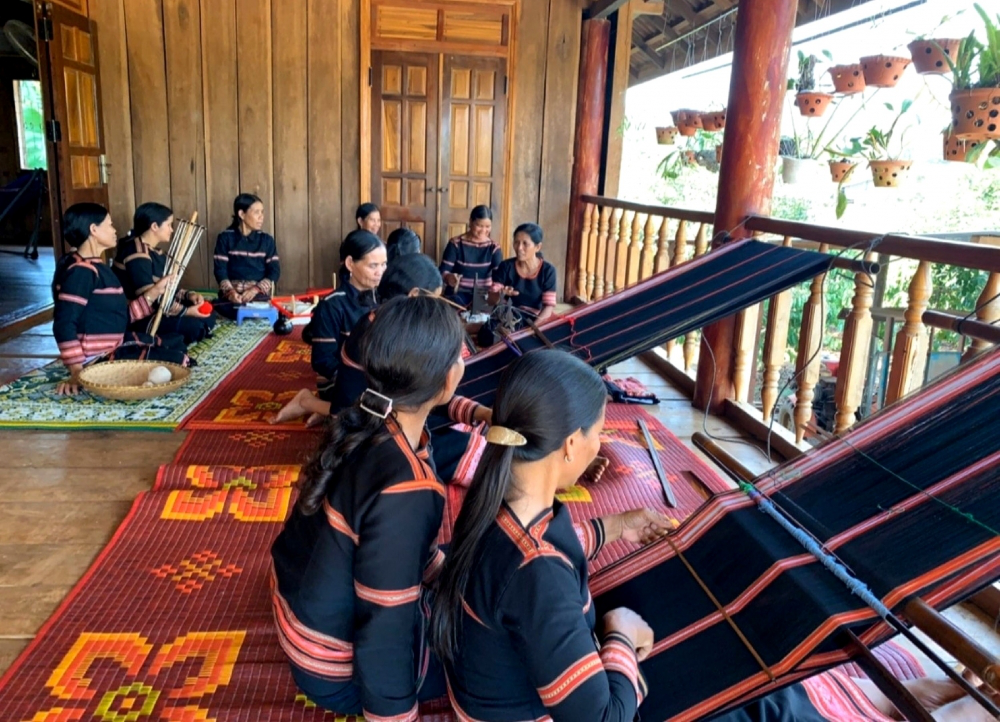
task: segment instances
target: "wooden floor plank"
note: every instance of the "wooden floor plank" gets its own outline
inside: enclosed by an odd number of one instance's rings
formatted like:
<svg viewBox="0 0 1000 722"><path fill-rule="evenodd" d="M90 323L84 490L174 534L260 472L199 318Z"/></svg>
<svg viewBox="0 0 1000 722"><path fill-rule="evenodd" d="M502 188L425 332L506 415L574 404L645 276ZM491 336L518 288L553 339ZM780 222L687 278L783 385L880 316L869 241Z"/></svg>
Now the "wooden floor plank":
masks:
<svg viewBox="0 0 1000 722"><path fill-rule="evenodd" d="M104 547L104 543L76 544L57 542L45 544L29 544L13 542L0 544L0 588L19 586L28 587L44 584L66 584L81 577L92 562Z"/></svg>
<svg viewBox="0 0 1000 722"><path fill-rule="evenodd" d="M116 469L114 474L106 474L101 469L89 470L60 467L33 467L28 475L23 469L0 467L0 503L19 502L87 503L110 501L131 501L141 492L149 489L155 480L156 470L151 463L137 467L124 467Z"/></svg>
<svg viewBox="0 0 1000 722"><path fill-rule="evenodd" d="M71 585L38 585L31 587L12 587L0 588L0 629L4 630L4 635L34 635L55 610L71 589Z"/></svg>
<svg viewBox="0 0 1000 722"><path fill-rule="evenodd" d="M186 436L186 432L131 432L97 431L42 432L24 431L4 431L5 462L8 467L61 467L79 469L100 469L138 467L156 470L160 464L168 463Z"/></svg>

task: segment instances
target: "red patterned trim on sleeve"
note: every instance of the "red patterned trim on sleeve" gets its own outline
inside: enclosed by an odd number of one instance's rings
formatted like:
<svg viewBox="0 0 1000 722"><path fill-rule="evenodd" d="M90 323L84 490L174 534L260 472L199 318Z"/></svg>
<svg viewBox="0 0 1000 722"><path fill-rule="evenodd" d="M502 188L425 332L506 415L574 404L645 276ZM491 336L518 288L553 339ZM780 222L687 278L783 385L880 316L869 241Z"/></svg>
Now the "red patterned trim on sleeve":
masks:
<svg viewBox="0 0 1000 722"><path fill-rule="evenodd" d="M387 716L380 716L374 714L367 709L363 710L364 717L367 722L417 722L418 718L418 706L414 705L412 709L405 713L399 715Z"/></svg>
<svg viewBox="0 0 1000 722"><path fill-rule="evenodd" d="M420 594L421 585L399 590L377 590L361 584L355 580L354 584L356 596L360 599L384 607L393 607L406 605L418 601Z"/></svg>
<svg viewBox="0 0 1000 722"><path fill-rule="evenodd" d="M621 635L614 633L610 633L606 637L600 652L600 658L606 672L617 672L626 676L631 683L635 691L637 699L637 705L641 705L644 698L644 685L640 684L640 674L635 651L630 641Z"/></svg>
<svg viewBox="0 0 1000 722"><path fill-rule="evenodd" d="M558 676L553 682L537 690L544 705L549 708L555 707L566 699L583 684L588 680L603 671L602 661L597 653L593 652L580 659Z"/></svg>

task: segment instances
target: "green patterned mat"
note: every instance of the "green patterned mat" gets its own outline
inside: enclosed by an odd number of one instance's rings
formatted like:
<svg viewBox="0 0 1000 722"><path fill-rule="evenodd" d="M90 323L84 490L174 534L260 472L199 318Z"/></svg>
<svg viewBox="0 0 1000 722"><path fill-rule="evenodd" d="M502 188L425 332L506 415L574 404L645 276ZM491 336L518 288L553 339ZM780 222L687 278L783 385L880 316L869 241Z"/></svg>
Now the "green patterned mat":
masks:
<svg viewBox="0 0 1000 722"><path fill-rule="evenodd" d="M154 399L124 402L108 400L82 392L77 397L59 397L54 392L57 384L66 378L67 373L62 363L57 361L0 388L0 428L75 430L111 429L144 430L172 430L180 424L188 413L237 366L271 329L266 323L248 322L241 326L228 322L219 322L212 338L190 347L189 354L199 362L192 372L190 381L176 391Z"/></svg>

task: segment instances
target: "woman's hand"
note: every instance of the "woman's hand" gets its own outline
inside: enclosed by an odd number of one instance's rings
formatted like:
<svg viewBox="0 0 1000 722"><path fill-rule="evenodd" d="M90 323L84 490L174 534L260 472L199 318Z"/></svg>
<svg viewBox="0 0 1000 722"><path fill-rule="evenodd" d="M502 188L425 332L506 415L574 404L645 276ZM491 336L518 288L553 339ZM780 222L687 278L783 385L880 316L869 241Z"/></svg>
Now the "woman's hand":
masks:
<svg viewBox="0 0 1000 722"><path fill-rule="evenodd" d="M652 649L654 641L654 633L651 627L637 614L628 608L620 607L606 613L603 619L606 632L614 632L622 635L631 641L636 652L637 660L641 662L648 657Z"/></svg>
<svg viewBox="0 0 1000 722"><path fill-rule="evenodd" d="M452 272L446 272L442 274L443 281L446 285L455 288L459 285L460 279L458 275Z"/></svg>
<svg viewBox="0 0 1000 722"><path fill-rule="evenodd" d="M477 423L481 423L492 424L492 410L490 407L480 406L475 409L473 416L473 420Z"/></svg>
<svg viewBox="0 0 1000 722"><path fill-rule="evenodd" d="M666 535L675 525L670 519L658 512L648 508L641 508L620 513L604 519L607 541L612 541L619 538L634 544L649 544Z"/></svg>
<svg viewBox="0 0 1000 722"><path fill-rule="evenodd" d="M201 304L197 304L199 305L189 306L184 310L183 315L191 317L200 318L207 318L211 316L211 311L208 313L203 313L200 308Z"/></svg>
<svg viewBox="0 0 1000 722"><path fill-rule="evenodd" d="M61 396L66 395L73 396L77 395L80 391L79 375L82 369L82 365L75 364L68 367L71 375L69 380L61 382L56 387L55 394Z"/></svg>
<svg viewBox="0 0 1000 722"><path fill-rule="evenodd" d="M510 286L502 286L500 293L503 295L510 297L515 297L519 295L519 292Z"/></svg>
<svg viewBox="0 0 1000 722"><path fill-rule="evenodd" d="M259 288L255 285L245 290L240 296L240 302L244 304L252 302L261 293Z"/></svg>
<svg viewBox="0 0 1000 722"><path fill-rule="evenodd" d="M163 277L152 286L144 295L148 303L154 301L162 296L165 291L167 286L176 279L176 274L171 274Z"/></svg>

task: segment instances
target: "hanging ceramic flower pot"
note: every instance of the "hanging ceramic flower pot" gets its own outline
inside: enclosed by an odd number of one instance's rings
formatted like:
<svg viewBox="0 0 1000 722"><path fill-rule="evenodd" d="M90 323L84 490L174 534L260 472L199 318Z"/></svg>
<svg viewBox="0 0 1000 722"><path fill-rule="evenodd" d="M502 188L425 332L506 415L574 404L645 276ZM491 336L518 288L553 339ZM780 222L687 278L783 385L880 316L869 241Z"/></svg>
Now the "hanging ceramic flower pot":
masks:
<svg viewBox="0 0 1000 722"><path fill-rule="evenodd" d="M982 136L966 139L960 139L948 130L943 133L943 157L945 161L967 162L968 153L976 148L986 141L986 137Z"/></svg>
<svg viewBox="0 0 1000 722"><path fill-rule="evenodd" d="M700 117L704 130L711 132L719 131L724 129L726 120L726 110L712 112L702 113Z"/></svg>
<svg viewBox="0 0 1000 722"><path fill-rule="evenodd" d="M692 166L697 165L697 155L695 151L690 150L686 150L682 153L685 164Z"/></svg>
<svg viewBox="0 0 1000 722"><path fill-rule="evenodd" d="M912 166L912 161L894 160L874 160L869 162L869 166L872 172L875 187L898 187L901 181Z"/></svg>
<svg viewBox="0 0 1000 722"><path fill-rule="evenodd" d="M866 86L863 69L861 63L856 64L832 66L829 70L836 92L841 94L848 95L862 92Z"/></svg>
<svg viewBox="0 0 1000 722"><path fill-rule="evenodd" d="M950 67L947 58L955 59L962 39L942 39L921 39L915 40L908 45L912 58L915 70L921 74L944 74L950 72Z"/></svg>
<svg viewBox="0 0 1000 722"><path fill-rule="evenodd" d="M679 130L675 127L671 126L669 127L657 127L656 130L657 142L661 145L672 145L675 143Z"/></svg>
<svg viewBox="0 0 1000 722"><path fill-rule="evenodd" d="M821 178L820 162L810 158L803 159L788 157L786 156L782 158L782 179L785 184L794 185L806 183Z"/></svg>
<svg viewBox="0 0 1000 722"><path fill-rule="evenodd" d="M988 139L1000 139L1000 88L976 88L978 89L952 91L950 97L952 112L952 133L960 139L980 137Z"/></svg>
<svg viewBox="0 0 1000 722"><path fill-rule="evenodd" d="M860 58L866 84L875 87L894 87L911 61L907 58L892 56L879 55Z"/></svg>
<svg viewBox="0 0 1000 722"><path fill-rule="evenodd" d="M697 111L688 110L678 111L681 114L679 118L674 118L681 135L687 137L692 137L696 135L698 130L703 128L701 113Z"/></svg>
<svg viewBox="0 0 1000 722"><path fill-rule="evenodd" d="M832 94L807 91L809 92L801 92L796 95L795 104L799 109L802 115L808 117L819 117L823 115L831 103L834 97Z"/></svg>
<svg viewBox="0 0 1000 722"><path fill-rule="evenodd" d="M844 180L849 172L857 166L857 163L845 160L830 160L829 166L831 177L834 182L839 183Z"/></svg>

